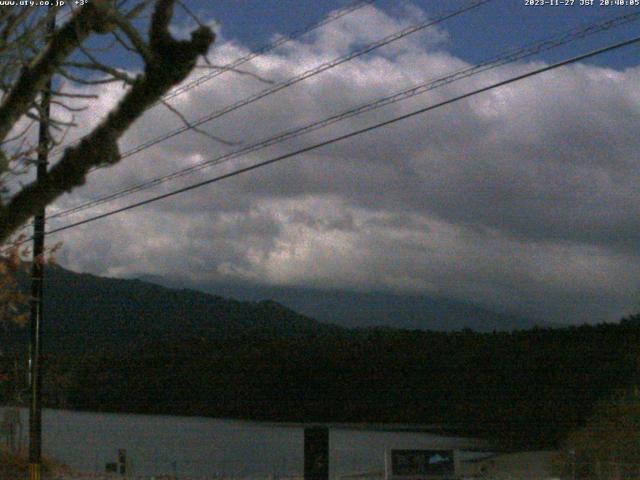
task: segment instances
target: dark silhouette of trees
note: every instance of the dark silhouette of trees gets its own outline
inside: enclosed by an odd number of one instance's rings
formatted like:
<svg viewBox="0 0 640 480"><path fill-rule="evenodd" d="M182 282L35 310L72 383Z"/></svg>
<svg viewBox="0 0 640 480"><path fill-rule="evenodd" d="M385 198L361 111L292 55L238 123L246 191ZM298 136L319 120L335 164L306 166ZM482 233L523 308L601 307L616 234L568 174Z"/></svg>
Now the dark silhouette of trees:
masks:
<svg viewBox="0 0 640 480"><path fill-rule="evenodd" d="M177 40L168 32L176 0L138 0L134 2L105 0L91 0L72 12L51 35L47 29L50 17L57 14L57 9L49 9L45 15L41 9L26 7L1 9L0 14L0 89L2 93L0 104L0 188L4 188L4 195L0 199L0 244L7 242L15 231L37 212L63 194L85 183L92 168L116 164L120 159L117 141L144 111L160 100L163 95L186 78L196 65L198 58L204 56L216 37L209 27L201 25L192 32L190 40ZM33 165L33 155L38 152L29 135L30 122L47 121L51 148L62 140L64 130L73 127L74 123L58 118L48 118L38 100L54 75L63 76L67 84L90 85L108 82L121 82L128 88L116 105L101 122L77 143L67 148L51 168L46 177L23 186L10 193L6 186L11 176L22 173ZM135 64L136 59L142 64L142 72L134 76L98 57L88 46L93 37L110 35ZM78 109L68 103L70 98L83 99L83 94L58 90L54 83L53 100L72 112ZM138 28L137 17L152 9L146 34ZM100 78L96 79L78 72L99 72Z"/></svg>

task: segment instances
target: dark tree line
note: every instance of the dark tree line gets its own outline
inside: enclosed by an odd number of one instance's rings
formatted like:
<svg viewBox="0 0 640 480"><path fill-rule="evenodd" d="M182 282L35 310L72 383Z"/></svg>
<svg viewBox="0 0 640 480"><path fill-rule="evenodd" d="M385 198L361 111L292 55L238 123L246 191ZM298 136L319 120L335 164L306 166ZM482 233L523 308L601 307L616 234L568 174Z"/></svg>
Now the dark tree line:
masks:
<svg viewBox="0 0 640 480"><path fill-rule="evenodd" d="M640 315L632 316L616 324L507 332L479 333L468 330L448 333L377 328L352 330L314 321L273 302L241 302L187 290L172 290L140 281L101 278L49 267L44 350L46 402L53 407L125 412L176 414L277 421L394 422L445 426L448 432L488 436L511 446L553 446L585 424L599 402L638 384L638 346L640 342ZM12 324L1 350L6 354L26 356L28 332ZM11 382L0 382L0 401L11 401ZM0 373L10 377L12 370L0 362Z"/></svg>
<svg viewBox="0 0 640 480"><path fill-rule="evenodd" d="M479 334L470 331L450 333L374 329L281 337L265 335L238 336L220 341L201 338L159 340L140 347L132 345L124 351L88 354L70 370L68 389L63 396L72 408L145 413L181 414L283 421L391 422L447 425L450 431L487 436L510 446L552 446L585 422L597 401L637 382L637 348L640 332L637 322L619 324L508 333Z"/></svg>

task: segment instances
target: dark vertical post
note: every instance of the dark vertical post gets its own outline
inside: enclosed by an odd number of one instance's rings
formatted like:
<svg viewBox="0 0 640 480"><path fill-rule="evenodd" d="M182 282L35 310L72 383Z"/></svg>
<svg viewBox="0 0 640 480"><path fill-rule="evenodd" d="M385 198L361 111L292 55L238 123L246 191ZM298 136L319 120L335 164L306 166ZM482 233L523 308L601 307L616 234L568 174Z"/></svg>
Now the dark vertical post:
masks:
<svg viewBox="0 0 640 480"><path fill-rule="evenodd" d="M127 454L126 449L119 449L118 452L118 466L119 474L124 476L127 472Z"/></svg>
<svg viewBox="0 0 640 480"><path fill-rule="evenodd" d="M41 396L42 374L41 353L43 294L45 218L45 211L44 206L34 218L34 230L33 253L31 277L30 332L30 356L29 360L30 384L31 393L30 398L29 423L29 480L41 480L41 440L42 434ZM49 147L48 129L52 83L50 78L41 95L41 117L39 127L38 160L37 167L37 179L41 180L47 176L48 153ZM55 10L50 7L48 12L51 16L47 28L47 34L55 32Z"/></svg>
<svg viewBox="0 0 640 480"><path fill-rule="evenodd" d="M328 480L329 474L329 431L327 427L310 427L304 429L304 480Z"/></svg>

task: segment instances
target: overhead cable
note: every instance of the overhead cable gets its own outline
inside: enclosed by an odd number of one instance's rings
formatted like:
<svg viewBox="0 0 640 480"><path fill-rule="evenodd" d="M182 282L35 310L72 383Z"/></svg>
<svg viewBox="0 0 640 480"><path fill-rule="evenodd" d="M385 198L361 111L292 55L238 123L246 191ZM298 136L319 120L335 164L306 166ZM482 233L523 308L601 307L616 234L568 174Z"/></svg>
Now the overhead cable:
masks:
<svg viewBox="0 0 640 480"><path fill-rule="evenodd" d="M363 47L355 51L324 63L302 73L274 85L246 98L242 99L219 110L214 111L184 126L162 135L137 146L121 154L120 158L127 158L166 140L234 111L268 96L290 87L307 79L392 43L408 36L478 7L494 0L473 0L467 5L440 15L433 19L410 26Z"/></svg>
<svg viewBox="0 0 640 480"><path fill-rule="evenodd" d="M215 68L214 70L172 90L164 95L160 100L151 105L152 108L158 105L163 101L168 101L193 89L219 76L226 72L236 69L242 65L289 42L301 37L317 29L375 2L377 0L358 0L342 8L331 12L320 20L310 24L303 28L294 31L289 34L261 47L256 50L220 66ZM52 152L53 155L59 153L63 150L79 143L79 139L56 148Z"/></svg>
<svg viewBox="0 0 640 480"><path fill-rule="evenodd" d="M311 123L304 126L290 129L273 136L258 141L251 145L178 170L111 193L104 196L56 213L49 216L50 219L64 217L164 183L184 176L263 149L285 141L317 130L346 119L408 99L462 79L517 61L615 27L640 19L640 12L634 12L582 27L572 29L514 50L509 50L473 66L468 67L379 99Z"/></svg>
<svg viewBox="0 0 640 480"><path fill-rule="evenodd" d="M166 94L162 99L166 101L171 99L196 87L216 77L227 71L233 70L255 58L271 51L310 32L334 21L362 8L373 3L376 0L361 0L353 3L343 8L332 12L322 19L303 28L295 31L286 36L281 37L251 53L238 58L231 62L220 67L220 69L201 76L190 82L176 88Z"/></svg>
<svg viewBox="0 0 640 480"><path fill-rule="evenodd" d="M152 203L167 198L208 185L294 157L374 130L405 120L482 93L574 63L640 42L640 36L611 45L544 67L539 68L531 71L452 98L373 125L344 134L267 160L178 189L88 218L50 230L47 235L53 234L86 224Z"/></svg>

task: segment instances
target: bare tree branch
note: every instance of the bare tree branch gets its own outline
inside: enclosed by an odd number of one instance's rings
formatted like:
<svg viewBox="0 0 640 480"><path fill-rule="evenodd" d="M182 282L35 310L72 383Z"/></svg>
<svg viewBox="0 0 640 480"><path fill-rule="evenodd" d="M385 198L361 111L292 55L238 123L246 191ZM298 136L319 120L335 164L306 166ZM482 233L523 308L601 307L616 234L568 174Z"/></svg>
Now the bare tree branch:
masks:
<svg viewBox="0 0 640 480"><path fill-rule="evenodd" d="M70 73L64 68L60 67L57 72L63 77L69 80L74 83L81 85L100 85L117 82L119 80L115 78L111 78L92 80L84 79Z"/></svg>
<svg viewBox="0 0 640 480"><path fill-rule="evenodd" d="M0 243L7 240L13 232L40 209L53 201L65 192L83 184L89 171L95 167L117 163L120 159L117 141L141 114L174 86L184 80L194 68L199 57L205 55L216 36L208 27L201 26L191 33L191 40L176 40L168 33L175 0L157 0L150 23L148 50L143 56L145 63L144 72L133 80L131 87L112 111L77 145L67 149L45 178L27 185L4 205L0 205ZM106 10L107 4L100 0L93 0L93 8L79 10L70 23L76 22L74 26L61 28L43 51L32 63L31 68L24 72L15 87L0 106L0 139L5 137L7 125L11 126L24 114L28 112L29 106L48 77L62 65L68 55L93 31L104 33L111 31L117 24L112 13ZM17 96L21 92L27 97L21 101Z"/></svg>
<svg viewBox="0 0 640 480"><path fill-rule="evenodd" d="M122 71L104 64L93 59L90 63L72 62L65 62L64 66L81 69L90 70L94 70L106 73L116 79L124 82L128 84L132 84L134 82L135 78Z"/></svg>
<svg viewBox="0 0 640 480"><path fill-rule="evenodd" d="M84 99L95 99L99 98L99 96L95 94L87 94L75 93L63 92L56 90L52 90L52 95L59 97L81 98Z"/></svg>
<svg viewBox="0 0 640 480"><path fill-rule="evenodd" d="M103 13L105 9L109 7L108 0L93 0L92 2L84 6L75 13L70 21L55 32L53 36L41 52L22 71L16 83L0 104L0 140L5 138L15 122L23 115L31 105L39 91L43 89L47 81L61 64L92 32L105 33L114 27Z"/></svg>
<svg viewBox="0 0 640 480"><path fill-rule="evenodd" d="M30 122L28 122L28 124L14 136L6 139L4 141L0 142L0 146L7 143L11 142L23 137L24 135L28 133L28 132L35 123L34 119Z"/></svg>
<svg viewBox="0 0 640 480"><path fill-rule="evenodd" d="M87 105L80 107L72 107L60 101L52 99L51 104L57 105L64 109L65 110L71 112L81 112L86 110L89 108Z"/></svg>
<svg viewBox="0 0 640 480"><path fill-rule="evenodd" d="M235 145L239 145L241 142L233 142L223 139L201 129L191 124L181 112L176 108L172 106L167 102L165 100L161 100L161 104L163 105L173 113L180 118L183 123L192 130L217 142L230 146Z"/></svg>
<svg viewBox="0 0 640 480"><path fill-rule="evenodd" d="M137 53L135 49L131 46L122 38L120 36L117 31L113 31L112 34L117 43L121 45L125 50L135 54Z"/></svg>
<svg viewBox="0 0 640 480"><path fill-rule="evenodd" d="M117 11L112 11L112 19L127 37L130 41L136 51L142 56L146 63L153 62L153 53L147 44L139 33L126 18L118 14Z"/></svg>

